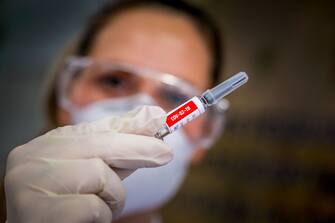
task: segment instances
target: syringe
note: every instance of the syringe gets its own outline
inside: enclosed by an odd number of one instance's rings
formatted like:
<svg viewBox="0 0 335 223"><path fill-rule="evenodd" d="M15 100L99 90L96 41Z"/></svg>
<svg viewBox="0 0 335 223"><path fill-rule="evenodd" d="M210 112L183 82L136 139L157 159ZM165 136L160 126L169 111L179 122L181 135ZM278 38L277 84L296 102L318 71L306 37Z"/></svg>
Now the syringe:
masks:
<svg viewBox="0 0 335 223"><path fill-rule="evenodd" d="M157 133L154 135L156 138L163 139L167 135L175 131L197 117L201 114L205 112L207 108L215 104L219 101L224 97L244 84L248 81L248 75L244 72L239 72L225 81L211 89L206 90L201 96L196 96L190 99L181 105L169 112L166 117L165 125L159 129Z"/></svg>

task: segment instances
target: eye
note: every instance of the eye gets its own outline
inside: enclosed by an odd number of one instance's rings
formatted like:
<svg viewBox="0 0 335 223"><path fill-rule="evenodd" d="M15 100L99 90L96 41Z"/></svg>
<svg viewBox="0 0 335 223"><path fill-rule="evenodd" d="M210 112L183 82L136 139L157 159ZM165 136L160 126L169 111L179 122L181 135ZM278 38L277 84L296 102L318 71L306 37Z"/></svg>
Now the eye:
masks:
<svg viewBox="0 0 335 223"><path fill-rule="evenodd" d="M106 75L106 76L100 79L100 81L103 85L104 84L111 86L116 87L123 84L124 82L125 81L121 78L116 76L112 76Z"/></svg>
<svg viewBox="0 0 335 223"><path fill-rule="evenodd" d="M112 72L104 73L99 75L98 80L97 80L100 85L106 88L114 89L121 88L131 87L132 84L134 84L134 82L131 74L121 71L114 71Z"/></svg>

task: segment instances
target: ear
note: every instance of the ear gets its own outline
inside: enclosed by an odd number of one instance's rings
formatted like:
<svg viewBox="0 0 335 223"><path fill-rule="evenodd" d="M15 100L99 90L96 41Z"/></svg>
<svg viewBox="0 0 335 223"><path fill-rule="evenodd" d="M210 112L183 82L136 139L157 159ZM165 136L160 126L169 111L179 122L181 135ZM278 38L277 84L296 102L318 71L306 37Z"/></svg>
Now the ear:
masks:
<svg viewBox="0 0 335 223"><path fill-rule="evenodd" d="M192 165L195 164L199 164L203 159L207 152L207 149L206 149L199 147L195 149L192 155L191 159L191 163Z"/></svg>
<svg viewBox="0 0 335 223"><path fill-rule="evenodd" d="M71 122L71 118L70 113L65 110L61 108L59 108L57 112L57 122L58 122L60 126L69 125Z"/></svg>

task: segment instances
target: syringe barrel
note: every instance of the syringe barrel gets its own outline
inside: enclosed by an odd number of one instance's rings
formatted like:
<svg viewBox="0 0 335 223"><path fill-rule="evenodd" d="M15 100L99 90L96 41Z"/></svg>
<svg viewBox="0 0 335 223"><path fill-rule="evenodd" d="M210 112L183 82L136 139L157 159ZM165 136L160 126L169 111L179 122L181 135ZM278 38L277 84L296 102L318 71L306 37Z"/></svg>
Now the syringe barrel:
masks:
<svg viewBox="0 0 335 223"><path fill-rule="evenodd" d="M160 129L158 131L155 135L156 138L162 138L170 133L171 133L177 130L203 113L204 113L206 109L205 105L202 101L198 96L195 96L173 110L168 113L166 117L165 125Z"/></svg>

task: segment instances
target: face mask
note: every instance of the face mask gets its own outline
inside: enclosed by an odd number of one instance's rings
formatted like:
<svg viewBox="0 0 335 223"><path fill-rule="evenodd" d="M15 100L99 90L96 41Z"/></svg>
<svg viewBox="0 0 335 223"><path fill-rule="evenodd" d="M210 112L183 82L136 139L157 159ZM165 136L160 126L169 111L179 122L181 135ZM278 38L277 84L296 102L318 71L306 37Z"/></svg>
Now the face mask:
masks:
<svg viewBox="0 0 335 223"><path fill-rule="evenodd" d="M70 112L71 118L71 123L76 124L84 122L91 122L111 115L115 116L119 116L139 106L146 105L152 105L156 104L154 100L150 95L144 94L140 94L132 96L113 99L108 99L96 102L93 103L83 108L79 108L72 106L67 103L64 107Z"/></svg>
<svg viewBox="0 0 335 223"><path fill-rule="evenodd" d="M138 213L148 210L159 208L171 199L177 192L187 172L189 161L194 147L185 134L182 129L181 129L164 138L164 140L172 149L174 153L174 158L170 163L164 166L155 168L147 168L139 169L122 181L126 190L126 201L122 216ZM111 115L121 115L141 105L156 105L155 101L150 95L144 94L135 95L135 96L116 99L110 99L94 103L80 109L71 107L71 109L68 109L71 115L73 124L92 121Z"/></svg>
<svg viewBox="0 0 335 223"><path fill-rule="evenodd" d="M123 183L125 187L127 196L125 206L122 215L128 215L136 213L140 213L147 210L153 210L161 207L171 199L176 193L180 187L188 170L188 166L191 155L192 155L193 147L182 130L181 129L165 137L164 140L172 149L174 153L174 157L172 161L166 165L155 168L145 168L136 170L132 175L124 179Z"/></svg>

